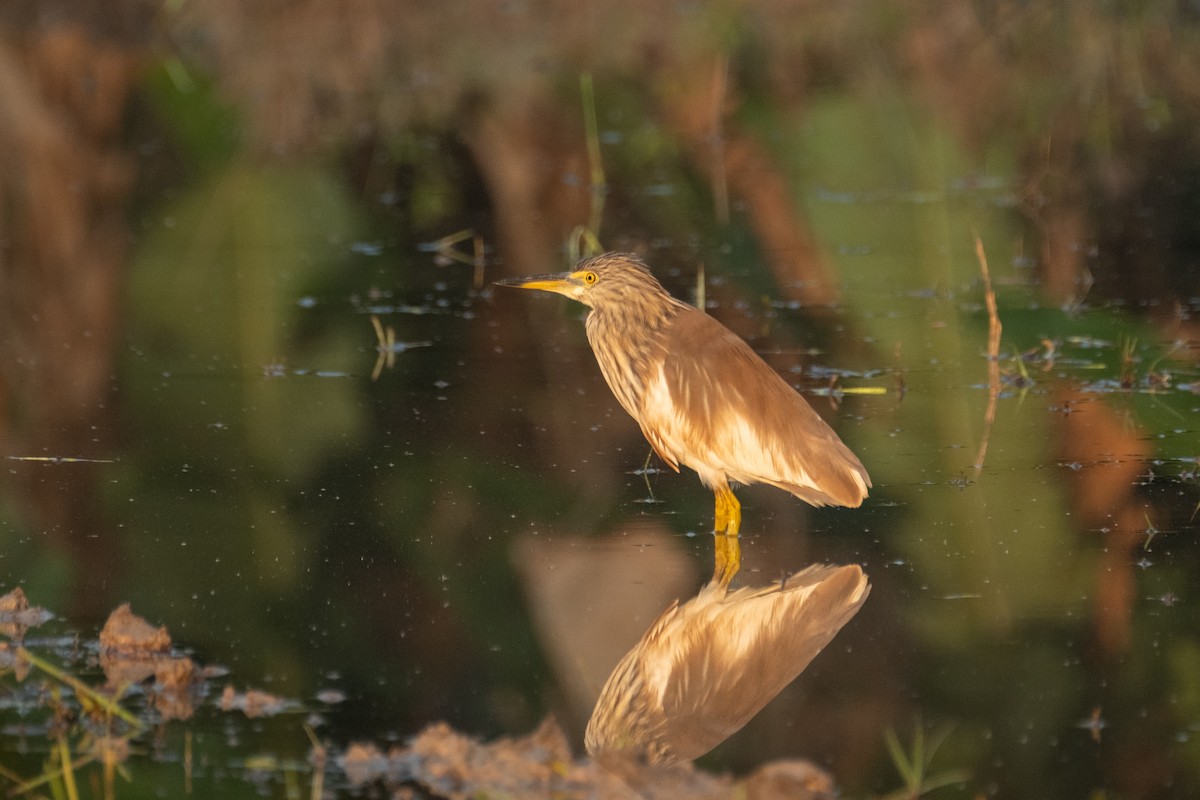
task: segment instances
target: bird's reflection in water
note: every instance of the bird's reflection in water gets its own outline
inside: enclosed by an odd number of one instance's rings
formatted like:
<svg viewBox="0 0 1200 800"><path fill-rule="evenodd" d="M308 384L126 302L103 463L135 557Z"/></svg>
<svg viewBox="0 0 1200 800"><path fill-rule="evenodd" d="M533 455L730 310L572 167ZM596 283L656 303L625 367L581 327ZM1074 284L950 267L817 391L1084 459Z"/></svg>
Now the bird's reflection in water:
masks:
<svg viewBox="0 0 1200 800"><path fill-rule="evenodd" d="M769 586L728 592L715 581L706 585L697 597L681 605L673 603L654 622L633 649L622 658L604 686L587 727L585 741L588 752L601 763L617 769L639 765L667 766L701 757L740 729L797 676L860 608L869 593L868 579L857 565L836 567L817 565Z"/></svg>

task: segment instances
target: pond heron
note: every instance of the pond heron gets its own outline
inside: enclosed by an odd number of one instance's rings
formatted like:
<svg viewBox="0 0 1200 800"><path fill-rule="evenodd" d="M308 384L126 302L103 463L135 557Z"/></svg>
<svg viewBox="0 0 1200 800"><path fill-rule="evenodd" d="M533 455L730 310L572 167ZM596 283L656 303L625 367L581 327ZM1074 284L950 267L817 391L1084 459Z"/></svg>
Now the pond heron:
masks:
<svg viewBox="0 0 1200 800"><path fill-rule="evenodd" d="M684 604L672 603L651 625L639 641L618 663L603 687L586 729L585 744L589 754L607 765L621 766L622 759L641 764L666 766L699 758L736 732L801 673L863 605L871 587L859 566L814 566L768 586L727 592L718 582L708 583L697 596Z"/></svg>
<svg viewBox="0 0 1200 800"><path fill-rule="evenodd" d="M872 482L861 462L802 397L771 368L747 344L706 313L669 295L638 257L628 254L605 254L582 260L572 272L499 281L501 285L555 292L590 306L585 331L605 379L621 405L637 422L655 452L677 472L681 463L694 470L715 495L715 580L726 587L740 567L740 505L729 484L767 483L787 491L813 505L860 506Z"/></svg>

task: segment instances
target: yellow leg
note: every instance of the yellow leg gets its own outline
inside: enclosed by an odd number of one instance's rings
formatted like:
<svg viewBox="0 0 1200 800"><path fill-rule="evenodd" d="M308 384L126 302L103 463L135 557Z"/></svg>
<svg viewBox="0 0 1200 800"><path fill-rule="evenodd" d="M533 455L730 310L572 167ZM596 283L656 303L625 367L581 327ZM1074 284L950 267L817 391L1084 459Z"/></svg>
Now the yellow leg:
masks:
<svg viewBox="0 0 1200 800"><path fill-rule="evenodd" d="M739 535L741 515L739 502L731 490L725 485L714 490L715 500L714 551L715 558L714 581L719 581L722 587L727 587L740 568L741 553Z"/></svg>

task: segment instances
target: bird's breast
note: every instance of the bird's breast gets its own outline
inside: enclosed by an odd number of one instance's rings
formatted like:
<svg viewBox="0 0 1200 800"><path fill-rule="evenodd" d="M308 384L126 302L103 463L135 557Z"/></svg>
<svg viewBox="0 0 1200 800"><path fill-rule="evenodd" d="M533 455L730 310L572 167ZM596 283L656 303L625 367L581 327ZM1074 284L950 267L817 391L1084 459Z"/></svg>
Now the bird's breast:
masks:
<svg viewBox="0 0 1200 800"><path fill-rule="evenodd" d="M642 422L640 410L643 406L649 380L656 371L661 372L661 365L665 355L659 335L645 327L627 323L618 317L593 311L587 318L586 329L589 341L606 382L621 405L636 421Z"/></svg>

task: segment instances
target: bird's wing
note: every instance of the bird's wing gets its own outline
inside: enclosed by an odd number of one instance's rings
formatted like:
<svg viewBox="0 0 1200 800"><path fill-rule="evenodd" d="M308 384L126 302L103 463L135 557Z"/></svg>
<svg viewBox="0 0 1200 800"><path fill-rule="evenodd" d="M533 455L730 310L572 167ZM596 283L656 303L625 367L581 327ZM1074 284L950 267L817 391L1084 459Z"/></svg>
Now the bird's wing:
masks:
<svg viewBox="0 0 1200 800"><path fill-rule="evenodd" d="M661 705L667 724L661 738L678 757L693 759L705 753L738 730L803 671L863 605L869 592L869 582L858 565L838 566L813 566L780 584L734 592L705 609L703 596L681 607L678 615L687 622L675 627L673 670Z"/></svg>
<svg viewBox="0 0 1200 800"><path fill-rule="evenodd" d="M622 657L602 688L585 732L585 747L593 757L618 754L641 755L651 763L669 757L669 744L660 739L667 720L663 714L663 698L670 680L671 656L663 650L676 638L672 631L679 623L679 600L674 600L652 623L636 645Z"/></svg>
<svg viewBox="0 0 1200 800"><path fill-rule="evenodd" d="M857 612L869 593L868 580L857 565L837 567L817 565L770 586L727 593L719 583L708 583L698 596L681 605L674 601L653 623L635 647L622 658L604 686L588 724L585 739L588 752L598 758L626 754L649 764L670 764L699 757L733 734L793 680Z"/></svg>
<svg viewBox="0 0 1200 800"><path fill-rule="evenodd" d="M704 475L704 468L720 470L731 480L743 483L764 482L778 486L815 505L859 506L871 482L863 465L808 403L741 339L707 314L691 309L676 316L661 379L674 411L673 427L662 438L684 442L689 449L671 448L680 461Z"/></svg>

